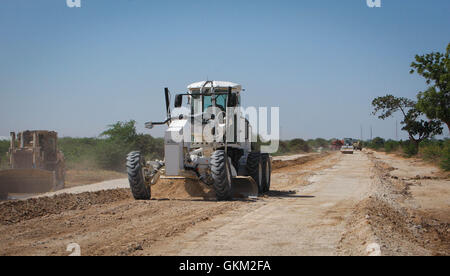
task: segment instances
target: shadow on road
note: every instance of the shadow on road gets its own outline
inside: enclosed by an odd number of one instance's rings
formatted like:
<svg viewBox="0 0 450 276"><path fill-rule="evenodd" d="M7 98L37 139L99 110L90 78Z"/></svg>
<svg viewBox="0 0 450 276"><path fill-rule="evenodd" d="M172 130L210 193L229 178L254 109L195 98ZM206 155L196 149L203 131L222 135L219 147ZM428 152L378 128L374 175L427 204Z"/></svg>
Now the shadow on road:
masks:
<svg viewBox="0 0 450 276"><path fill-rule="evenodd" d="M298 195L296 191L284 191L272 190L268 192L262 197L256 198L258 197L238 198L234 198L229 201L252 202L256 202L260 199L263 199L264 197L275 198L304 198L306 199L311 198L315 198L315 196L302 195ZM190 198L152 198L151 201L174 201L195 202L217 202L217 198L211 198L194 197Z"/></svg>
<svg viewBox="0 0 450 276"><path fill-rule="evenodd" d="M214 198L193 198L187 199L189 198L184 199L168 198L152 198L151 201L172 201L191 202L218 202L218 200ZM258 198L234 198L231 200L228 201L231 202L236 201L243 202L257 202L258 200Z"/></svg>
<svg viewBox="0 0 450 276"><path fill-rule="evenodd" d="M289 198L315 198L315 196L297 195L297 192L295 191L282 191L272 190L265 194L269 197Z"/></svg>

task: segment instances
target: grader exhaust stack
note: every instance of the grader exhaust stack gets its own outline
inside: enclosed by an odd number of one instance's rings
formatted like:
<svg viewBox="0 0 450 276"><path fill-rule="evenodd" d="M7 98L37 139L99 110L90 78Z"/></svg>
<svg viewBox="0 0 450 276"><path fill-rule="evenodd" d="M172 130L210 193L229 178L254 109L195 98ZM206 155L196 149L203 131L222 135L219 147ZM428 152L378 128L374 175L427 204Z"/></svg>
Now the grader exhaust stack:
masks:
<svg viewBox="0 0 450 276"><path fill-rule="evenodd" d="M252 144L252 130L248 121L241 113L240 102L241 86L235 83L219 81L204 81L188 85L188 92L176 95L175 100L175 108L172 112L169 107L170 93L166 87L165 91L167 118L162 122L152 122L146 123L146 127L151 129L156 125L168 124L168 128L165 132L165 160L158 162L146 162L139 152L131 152L127 158L127 169L131 190L136 200L147 200L151 198L151 186L156 184L159 178L169 180L181 180L194 179L213 190L218 200L228 200L235 198L257 196L266 192L270 189L271 173L271 159L269 155L255 150ZM183 98L187 98L186 110L190 110L189 114L181 114Z"/></svg>
<svg viewBox="0 0 450 276"><path fill-rule="evenodd" d="M37 193L42 193L64 188L65 166L63 154L57 148L57 133L46 131L24 131L16 135L13 131L11 134L10 148L8 153L10 161L10 169L6 170L0 171L0 197L5 200L10 193L24 193L28 194Z"/></svg>

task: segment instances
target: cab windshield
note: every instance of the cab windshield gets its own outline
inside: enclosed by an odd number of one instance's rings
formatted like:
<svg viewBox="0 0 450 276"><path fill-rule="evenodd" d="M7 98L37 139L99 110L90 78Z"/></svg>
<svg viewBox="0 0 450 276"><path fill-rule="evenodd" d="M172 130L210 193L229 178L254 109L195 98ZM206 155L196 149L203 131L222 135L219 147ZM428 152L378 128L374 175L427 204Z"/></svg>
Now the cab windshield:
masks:
<svg viewBox="0 0 450 276"><path fill-rule="evenodd" d="M193 114L200 114L206 112L208 108L212 107L213 105L213 96L210 94L208 89L203 95L196 94L191 96L191 103L190 101L192 115ZM219 90L218 92L216 89L216 93L221 93L219 94L215 94L214 97L216 107L224 111L226 110L227 100L227 95L226 91Z"/></svg>
<svg viewBox="0 0 450 276"><path fill-rule="evenodd" d="M225 111L227 99L227 95L223 94L221 95L215 95L215 98L216 106ZM209 95L207 96L203 96L203 112L204 112L209 108L213 106L213 100L212 102L213 96Z"/></svg>

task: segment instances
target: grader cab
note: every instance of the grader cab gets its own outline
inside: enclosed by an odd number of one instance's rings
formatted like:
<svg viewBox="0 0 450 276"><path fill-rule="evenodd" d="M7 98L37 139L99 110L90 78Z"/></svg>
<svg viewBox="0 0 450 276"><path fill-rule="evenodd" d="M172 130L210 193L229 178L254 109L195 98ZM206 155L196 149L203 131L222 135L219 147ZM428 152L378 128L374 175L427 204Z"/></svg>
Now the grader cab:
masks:
<svg viewBox="0 0 450 276"><path fill-rule="evenodd" d="M48 131L25 131L17 134L11 132L10 148L8 153L10 162L10 169L6 170L0 171L0 195L4 200L10 193L25 194L42 193L57 190L64 188L65 178L65 165L63 153L57 149L57 133Z"/></svg>

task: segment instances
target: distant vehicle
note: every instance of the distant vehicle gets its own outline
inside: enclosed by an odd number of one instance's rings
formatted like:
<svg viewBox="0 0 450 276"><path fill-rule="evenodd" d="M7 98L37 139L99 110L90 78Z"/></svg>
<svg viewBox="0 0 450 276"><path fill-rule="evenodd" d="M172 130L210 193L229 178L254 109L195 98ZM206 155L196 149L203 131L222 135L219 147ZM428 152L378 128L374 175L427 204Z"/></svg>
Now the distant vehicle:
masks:
<svg viewBox="0 0 450 276"><path fill-rule="evenodd" d="M340 150L343 144L343 141L341 140L333 140L331 144L331 150L337 151Z"/></svg>
<svg viewBox="0 0 450 276"><path fill-rule="evenodd" d="M353 139L351 138L344 138L343 142L344 142L342 147L341 148L341 153L346 154L353 154L354 152Z"/></svg>
<svg viewBox="0 0 450 276"><path fill-rule="evenodd" d="M357 150L362 151L363 145L362 147L362 142L358 140L359 141L354 142L353 145L354 149Z"/></svg>

